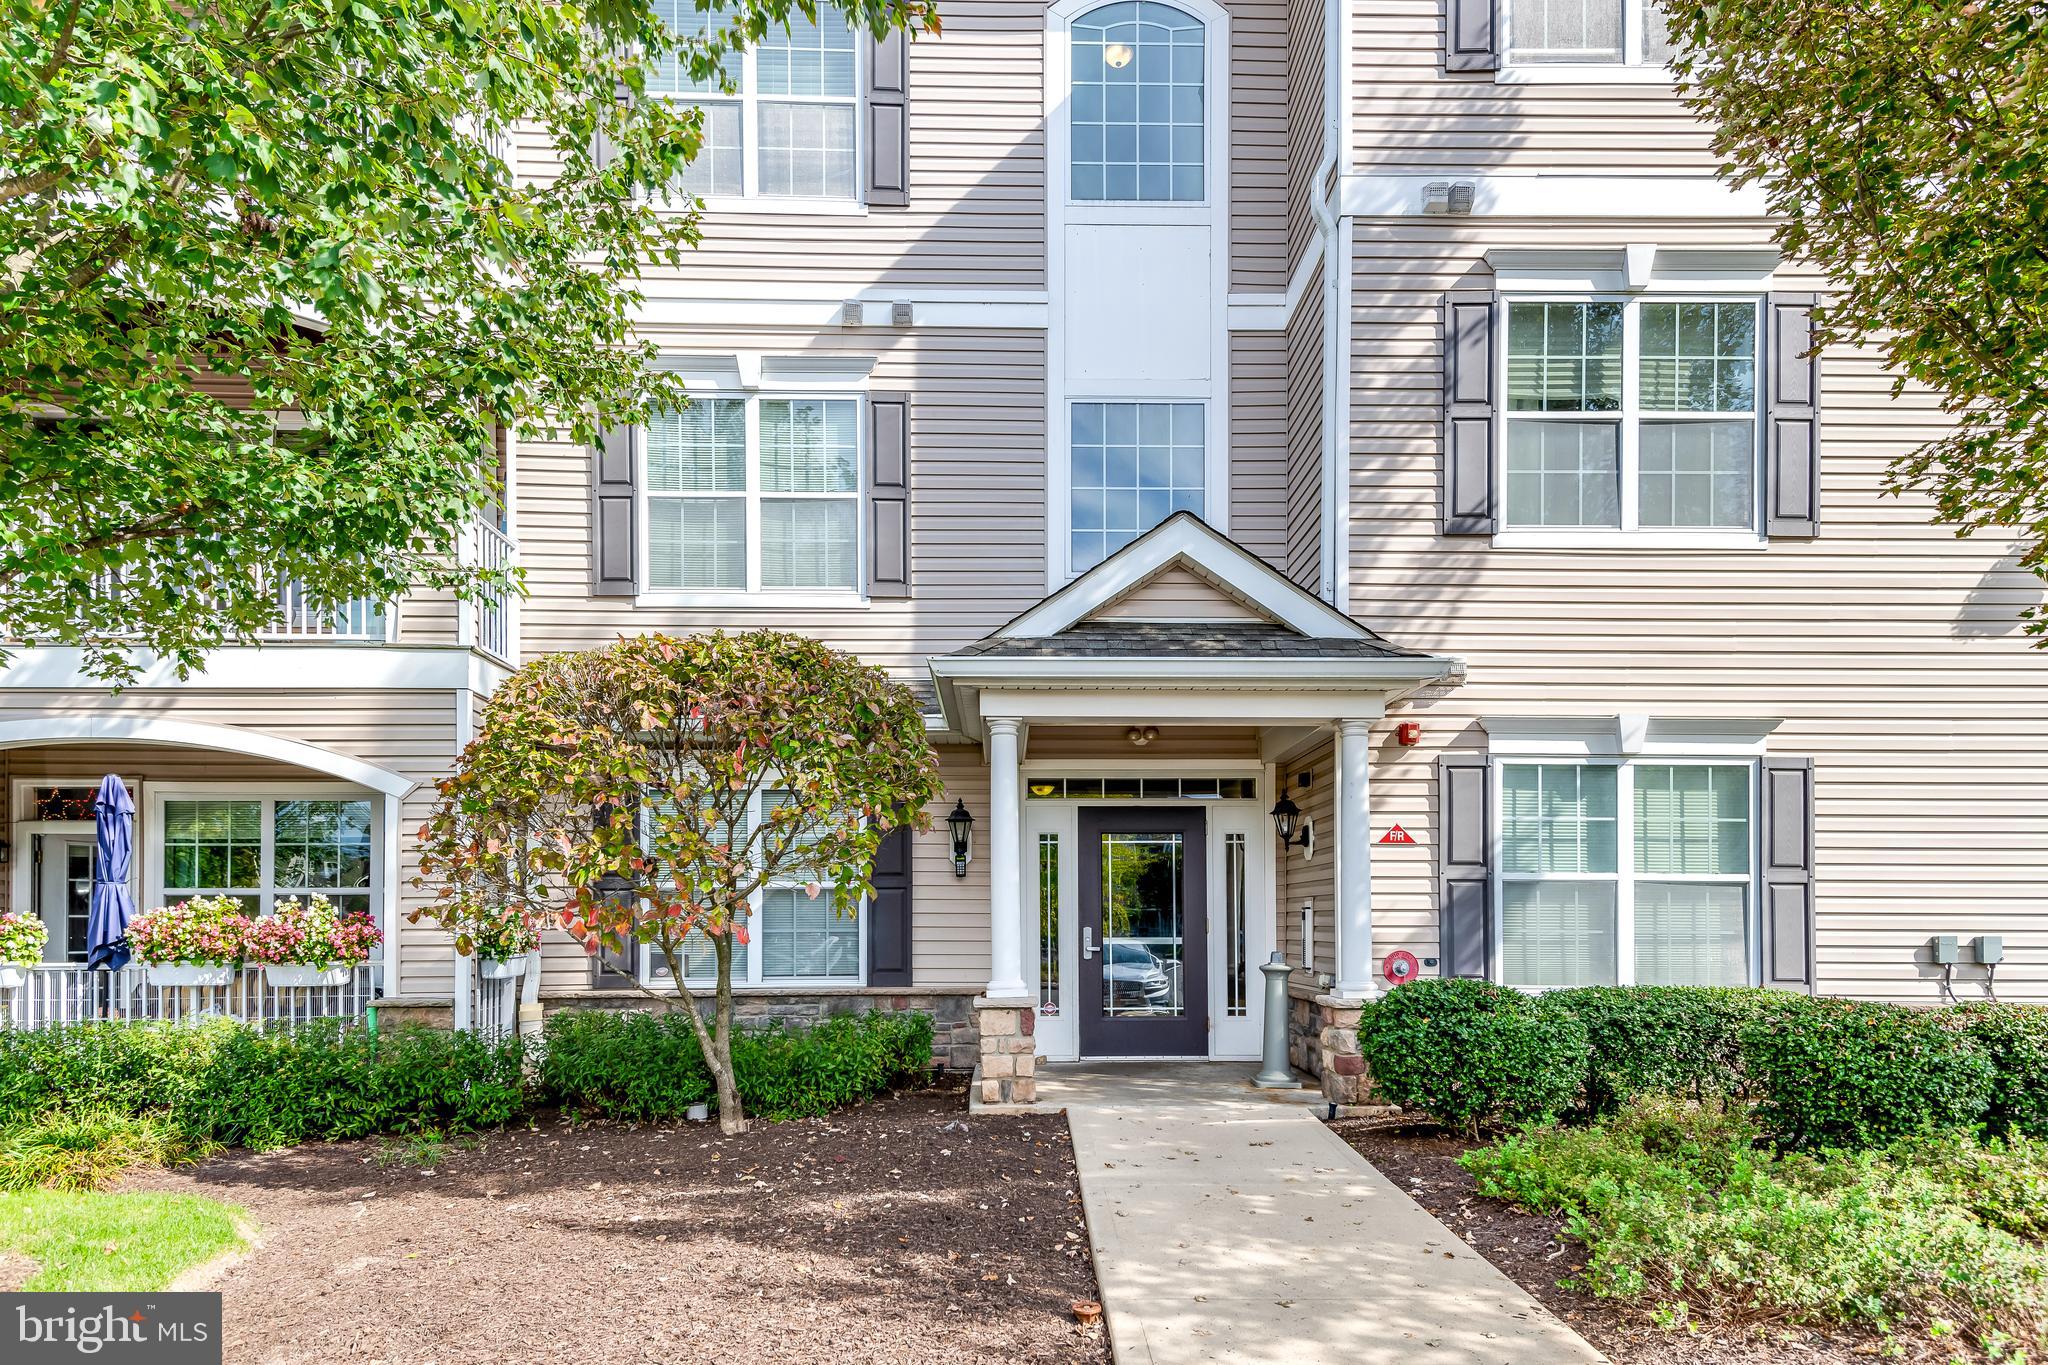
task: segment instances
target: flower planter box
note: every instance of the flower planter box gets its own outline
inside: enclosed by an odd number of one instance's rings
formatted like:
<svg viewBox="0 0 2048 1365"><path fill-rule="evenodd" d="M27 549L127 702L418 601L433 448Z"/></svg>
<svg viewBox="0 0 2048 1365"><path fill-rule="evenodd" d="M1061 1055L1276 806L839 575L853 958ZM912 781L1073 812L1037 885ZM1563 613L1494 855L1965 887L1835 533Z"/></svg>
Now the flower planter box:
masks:
<svg viewBox="0 0 2048 1365"><path fill-rule="evenodd" d="M26 982L28 968L20 964L0 963L0 989L13 989L21 987Z"/></svg>
<svg viewBox="0 0 2048 1365"><path fill-rule="evenodd" d="M192 964L165 964L143 963L146 982L150 987L163 988L217 987L232 984L237 970L233 965Z"/></svg>
<svg viewBox="0 0 2048 1365"><path fill-rule="evenodd" d="M337 966L325 968L302 964L266 964L263 968L266 980L271 987L284 989L330 987L346 985L351 977L351 967Z"/></svg>
<svg viewBox="0 0 2048 1365"><path fill-rule="evenodd" d="M479 978L486 980L502 980L519 977L523 973L527 959L523 956L509 959L479 958L477 964Z"/></svg>

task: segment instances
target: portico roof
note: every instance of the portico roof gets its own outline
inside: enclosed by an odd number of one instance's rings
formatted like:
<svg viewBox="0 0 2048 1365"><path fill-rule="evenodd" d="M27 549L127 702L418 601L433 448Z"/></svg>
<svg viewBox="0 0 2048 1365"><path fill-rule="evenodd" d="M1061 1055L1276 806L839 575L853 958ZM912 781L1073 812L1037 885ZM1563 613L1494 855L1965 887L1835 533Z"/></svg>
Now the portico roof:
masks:
<svg viewBox="0 0 2048 1365"><path fill-rule="evenodd" d="M982 640L929 662L948 729L978 738L984 713L1059 720L1212 719L1257 724L1378 715L1393 697L1462 671L1460 661L1394 646L1295 583L1191 514L1175 515ZM1147 586L1171 587L1148 598Z"/></svg>

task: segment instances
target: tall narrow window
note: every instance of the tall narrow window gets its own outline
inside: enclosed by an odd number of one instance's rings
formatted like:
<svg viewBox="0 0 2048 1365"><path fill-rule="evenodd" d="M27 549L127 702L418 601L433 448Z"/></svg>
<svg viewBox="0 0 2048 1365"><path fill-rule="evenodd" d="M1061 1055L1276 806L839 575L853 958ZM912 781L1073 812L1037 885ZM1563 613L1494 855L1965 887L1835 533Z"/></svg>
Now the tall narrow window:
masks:
<svg viewBox="0 0 2048 1365"><path fill-rule="evenodd" d="M1070 570L1076 574L1100 562L1178 510L1203 514L1206 451L1202 403L1080 402L1071 407L1071 447Z"/></svg>
<svg viewBox="0 0 2048 1365"><path fill-rule="evenodd" d="M1058 1016L1061 1005L1060 957L1060 836L1055 833L1041 833L1038 842L1038 901L1040 924L1040 1014L1049 1017Z"/></svg>
<svg viewBox="0 0 2048 1365"><path fill-rule="evenodd" d="M1753 453L1756 442L1756 306L1750 301L1640 304L1640 524L1646 527L1744 528L1754 522Z"/></svg>
<svg viewBox="0 0 2048 1365"><path fill-rule="evenodd" d="M1070 103L1072 198L1078 201L1199 202L1205 197L1205 33L1199 20L1157 0L1128 0L1099 7L1071 25L1072 77Z"/></svg>
<svg viewBox="0 0 2048 1365"><path fill-rule="evenodd" d="M1225 939L1225 975L1226 1017L1242 1017L1248 1015L1247 926L1247 840L1244 834L1233 833L1226 835L1224 857Z"/></svg>
<svg viewBox="0 0 2048 1365"><path fill-rule="evenodd" d="M1617 303L1513 303L1508 308L1507 480L1509 524L1531 526L1616 527L1620 525L1620 422L1613 418L1594 418L1593 414L1617 413L1622 405L1622 306Z"/></svg>
<svg viewBox="0 0 2048 1365"><path fill-rule="evenodd" d="M1746 767L1637 764L1633 772L1635 832L1635 979L1638 984L1743 985L1749 981L1748 888L1750 868L1749 773Z"/></svg>
<svg viewBox="0 0 2048 1365"><path fill-rule="evenodd" d="M1502 936L1504 969L1508 984L1544 987L1616 983L1617 881L1617 772L1613 766L1562 764L1511 764L1503 772L1502 893Z"/></svg>
<svg viewBox="0 0 2048 1365"><path fill-rule="evenodd" d="M650 531L650 583L657 588L744 589L747 585L747 479L746 404L743 400L699 399L680 412L653 414L646 429Z"/></svg>

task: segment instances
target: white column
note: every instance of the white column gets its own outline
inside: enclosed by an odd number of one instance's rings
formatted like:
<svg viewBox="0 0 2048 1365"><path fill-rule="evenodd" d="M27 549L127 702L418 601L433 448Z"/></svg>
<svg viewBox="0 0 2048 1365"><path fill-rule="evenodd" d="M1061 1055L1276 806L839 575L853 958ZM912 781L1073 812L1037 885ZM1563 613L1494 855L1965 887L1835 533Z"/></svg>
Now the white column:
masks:
<svg viewBox="0 0 2048 1365"><path fill-rule="evenodd" d="M1372 999L1376 994L1372 963L1371 872L1371 844L1369 796L1370 722L1358 718L1338 722L1336 813L1338 827L1336 948L1337 976L1333 994L1348 999Z"/></svg>
<svg viewBox="0 0 2048 1365"><path fill-rule="evenodd" d="M1021 821L1019 759L1020 720L1009 718L987 719L990 773L989 844L991 953L991 977L985 992L989 999L1021 999L1030 994L1022 976Z"/></svg>

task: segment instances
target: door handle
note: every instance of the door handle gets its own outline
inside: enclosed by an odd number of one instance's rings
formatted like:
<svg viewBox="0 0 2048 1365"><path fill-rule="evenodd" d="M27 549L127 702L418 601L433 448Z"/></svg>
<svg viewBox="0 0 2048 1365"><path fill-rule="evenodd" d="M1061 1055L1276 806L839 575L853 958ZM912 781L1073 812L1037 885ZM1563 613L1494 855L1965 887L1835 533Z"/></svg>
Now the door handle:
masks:
<svg viewBox="0 0 2048 1365"><path fill-rule="evenodd" d="M1084 961L1092 959L1097 951L1094 936L1094 929L1090 926L1082 926L1082 957Z"/></svg>

